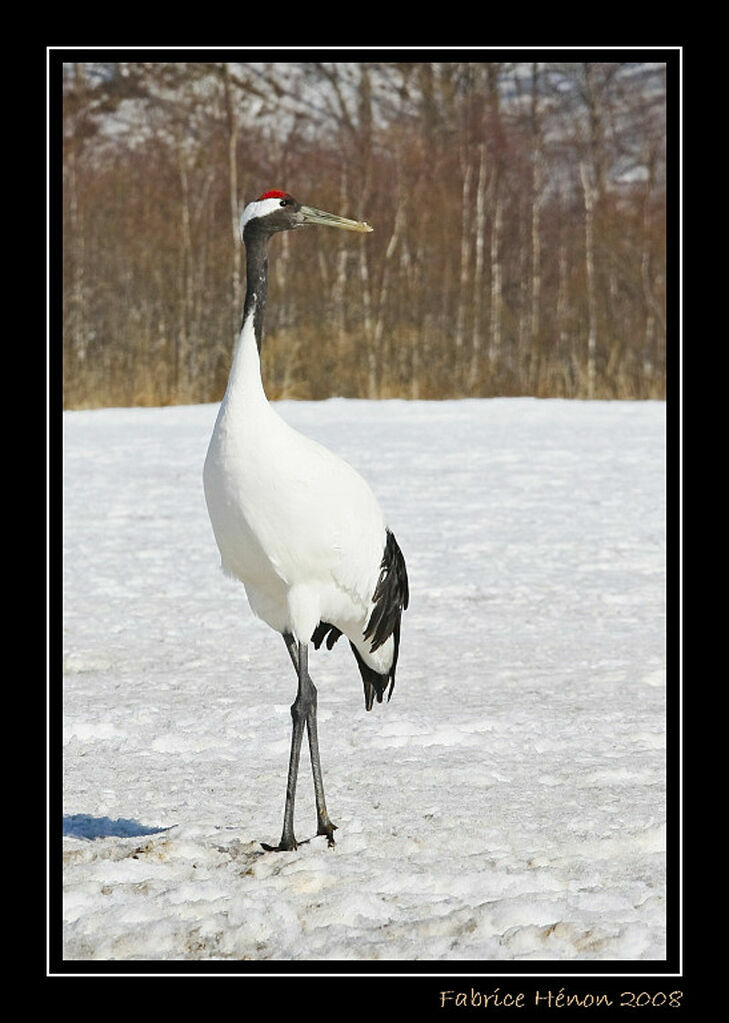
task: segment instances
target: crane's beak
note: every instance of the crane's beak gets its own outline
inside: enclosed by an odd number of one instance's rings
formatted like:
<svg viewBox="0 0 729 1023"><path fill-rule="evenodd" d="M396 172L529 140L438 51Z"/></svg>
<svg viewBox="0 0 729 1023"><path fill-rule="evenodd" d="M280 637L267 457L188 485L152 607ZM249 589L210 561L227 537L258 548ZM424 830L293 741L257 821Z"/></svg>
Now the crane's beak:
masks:
<svg viewBox="0 0 729 1023"><path fill-rule="evenodd" d="M310 225L327 226L357 232L370 232L374 229L365 222L353 220L302 205L298 211L301 218L301 226Z"/></svg>

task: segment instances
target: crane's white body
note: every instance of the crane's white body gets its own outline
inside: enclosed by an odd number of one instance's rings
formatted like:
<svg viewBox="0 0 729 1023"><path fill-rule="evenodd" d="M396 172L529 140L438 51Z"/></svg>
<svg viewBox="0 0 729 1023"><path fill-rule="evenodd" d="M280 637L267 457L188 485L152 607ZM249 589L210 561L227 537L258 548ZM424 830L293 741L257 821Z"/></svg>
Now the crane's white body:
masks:
<svg viewBox="0 0 729 1023"><path fill-rule="evenodd" d="M224 571L243 582L252 611L276 631L292 634L300 643L307 643L320 620L334 625L356 646L364 661L376 671L386 673L393 662L393 637L372 653L363 633L371 613L386 537L386 526L379 504L367 483L348 463L287 425L266 399L261 379L260 361L251 312L246 318L237 343L227 389L219 411L205 462L203 475L206 500Z"/></svg>

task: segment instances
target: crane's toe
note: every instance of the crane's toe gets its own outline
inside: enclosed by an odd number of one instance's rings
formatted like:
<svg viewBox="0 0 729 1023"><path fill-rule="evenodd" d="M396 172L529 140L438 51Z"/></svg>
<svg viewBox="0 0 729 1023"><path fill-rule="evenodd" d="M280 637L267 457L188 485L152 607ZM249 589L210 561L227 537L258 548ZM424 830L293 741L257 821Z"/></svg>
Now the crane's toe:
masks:
<svg viewBox="0 0 729 1023"><path fill-rule="evenodd" d="M299 848L299 843L292 834L289 835L283 834L280 842L276 847L262 842L260 844L265 851L294 851Z"/></svg>
<svg viewBox="0 0 729 1023"><path fill-rule="evenodd" d="M333 836L333 832L337 830L337 826L328 820L319 824L317 835L326 836L328 845L330 848L335 847L336 843Z"/></svg>

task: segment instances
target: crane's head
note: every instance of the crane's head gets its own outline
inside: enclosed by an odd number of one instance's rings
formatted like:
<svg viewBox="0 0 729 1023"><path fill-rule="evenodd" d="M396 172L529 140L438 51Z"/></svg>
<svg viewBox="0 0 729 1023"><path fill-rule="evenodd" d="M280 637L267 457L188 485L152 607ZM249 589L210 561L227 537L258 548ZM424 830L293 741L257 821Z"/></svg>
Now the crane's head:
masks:
<svg viewBox="0 0 729 1023"><path fill-rule="evenodd" d="M241 239L245 242L247 231L262 231L268 235L281 231L294 229L310 225L328 226L358 232L371 232L373 228L364 222L351 220L310 207L302 205L289 194L279 190L271 190L264 193L245 207L240 222Z"/></svg>

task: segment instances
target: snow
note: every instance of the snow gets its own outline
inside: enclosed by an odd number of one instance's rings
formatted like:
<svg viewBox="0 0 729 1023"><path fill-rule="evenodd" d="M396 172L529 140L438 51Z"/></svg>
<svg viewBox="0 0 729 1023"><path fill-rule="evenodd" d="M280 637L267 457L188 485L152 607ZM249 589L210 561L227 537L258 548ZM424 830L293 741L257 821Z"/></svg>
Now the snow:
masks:
<svg viewBox="0 0 729 1023"><path fill-rule="evenodd" d="M251 614L240 586L222 574L204 503L200 473L217 406L64 412L63 953L65 960L350 960L407 961L652 960L665 959L665 404L512 399L417 402L334 400L278 404L285 419L346 457L372 483L408 561L412 605L405 616L397 683L390 703L364 710L361 680L347 645L311 654L311 672L319 691L320 744L329 811L338 828L335 850L318 837L306 746L297 797L297 837L313 839L292 853L264 853L260 843L280 836L295 678L282 640Z"/></svg>

